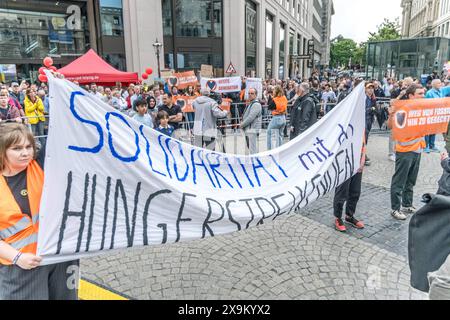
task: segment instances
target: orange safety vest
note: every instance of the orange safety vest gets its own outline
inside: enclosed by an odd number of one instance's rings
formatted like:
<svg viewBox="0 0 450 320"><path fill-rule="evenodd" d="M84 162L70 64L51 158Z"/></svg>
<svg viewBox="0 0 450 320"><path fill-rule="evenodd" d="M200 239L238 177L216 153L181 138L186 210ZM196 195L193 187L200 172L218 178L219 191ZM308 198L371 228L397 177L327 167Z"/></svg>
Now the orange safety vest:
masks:
<svg viewBox="0 0 450 320"><path fill-rule="evenodd" d="M29 215L22 213L20 208L15 199L3 175L0 175L0 239L21 252L26 253L36 254L39 223L39 213L40 201L43 189L44 179L44 172L36 161L32 161L27 169L27 188L31 214L31 219ZM11 261L0 258L0 264L7 265L12 265Z"/></svg>
<svg viewBox="0 0 450 320"><path fill-rule="evenodd" d="M276 116L285 115L287 110L288 102L286 96L283 96L279 97L274 97L273 100L275 102L276 108L272 113L273 116Z"/></svg>
<svg viewBox="0 0 450 320"><path fill-rule="evenodd" d="M403 141L396 141L396 152L404 153L409 152L414 152L418 151L421 152L426 146L425 138L423 137L415 137L413 138L406 139Z"/></svg>

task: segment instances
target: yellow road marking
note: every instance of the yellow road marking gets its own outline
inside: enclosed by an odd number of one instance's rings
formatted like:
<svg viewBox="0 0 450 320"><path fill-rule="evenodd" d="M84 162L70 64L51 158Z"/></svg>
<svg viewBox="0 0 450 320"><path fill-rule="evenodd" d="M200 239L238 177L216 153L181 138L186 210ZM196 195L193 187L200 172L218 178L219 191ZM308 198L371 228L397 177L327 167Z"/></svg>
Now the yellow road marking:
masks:
<svg viewBox="0 0 450 320"><path fill-rule="evenodd" d="M80 285L78 293L80 300L129 300L129 299L105 289L101 287L91 283L85 280L80 280Z"/></svg>

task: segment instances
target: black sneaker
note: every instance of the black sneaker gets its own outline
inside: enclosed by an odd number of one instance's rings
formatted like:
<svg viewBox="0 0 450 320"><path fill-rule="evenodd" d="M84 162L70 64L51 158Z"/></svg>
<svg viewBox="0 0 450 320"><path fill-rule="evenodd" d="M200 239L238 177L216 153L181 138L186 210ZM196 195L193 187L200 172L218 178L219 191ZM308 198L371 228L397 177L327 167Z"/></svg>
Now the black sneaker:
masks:
<svg viewBox="0 0 450 320"><path fill-rule="evenodd" d="M346 216L345 221L347 223L353 226L354 228L359 229L364 229L365 226L364 226L363 222L359 221L353 217Z"/></svg>

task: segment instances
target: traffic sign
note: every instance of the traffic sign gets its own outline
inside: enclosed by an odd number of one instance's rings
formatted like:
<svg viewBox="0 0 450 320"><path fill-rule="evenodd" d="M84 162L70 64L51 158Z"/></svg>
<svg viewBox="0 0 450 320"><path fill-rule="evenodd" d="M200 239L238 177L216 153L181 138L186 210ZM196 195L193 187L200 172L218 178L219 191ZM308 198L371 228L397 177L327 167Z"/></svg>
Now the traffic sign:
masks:
<svg viewBox="0 0 450 320"><path fill-rule="evenodd" d="M225 73L230 74L236 74L237 72L235 68L232 63L231 61L230 64L227 69Z"/></svg>
<svg viewBox="0 0 450 320"><path fill-rule="evenodd" d="M308 54L305 54L301 55L292 55L291 58L297 60L306 60L311 59L311 56Z"/></svg>

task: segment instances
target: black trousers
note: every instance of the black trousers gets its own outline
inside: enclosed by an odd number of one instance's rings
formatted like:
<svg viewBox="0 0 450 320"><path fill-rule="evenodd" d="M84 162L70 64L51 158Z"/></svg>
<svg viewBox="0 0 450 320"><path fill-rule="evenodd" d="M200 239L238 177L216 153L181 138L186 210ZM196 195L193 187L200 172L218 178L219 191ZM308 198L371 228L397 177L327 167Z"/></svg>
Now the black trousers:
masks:
<svg viewBox="0 0 450 320"><path fill-rule="evenodd" d="M356 211L356 207L360 197L361 193L362 173L357 173L356 175L349 179L336 189L335 194L333 206L334 208L334 216L341 219L343 211L344 205L346 202L346 215L350 217L354 215Z"/></svg>

